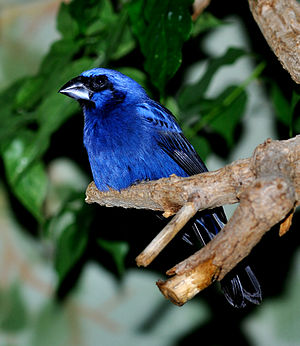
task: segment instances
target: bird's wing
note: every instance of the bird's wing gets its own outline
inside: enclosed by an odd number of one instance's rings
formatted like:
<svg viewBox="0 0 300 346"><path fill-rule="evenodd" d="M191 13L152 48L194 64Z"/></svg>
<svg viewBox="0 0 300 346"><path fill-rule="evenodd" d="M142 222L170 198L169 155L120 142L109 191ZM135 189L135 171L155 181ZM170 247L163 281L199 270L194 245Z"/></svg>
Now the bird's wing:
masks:
<svg viewBox="0 0 300 346"><path fill-rule="evenodd" d="M197 153L189 142L183 134L169 131L159 131L157 137L157 141L162 150L168 154L187 174L188 176L197 174L207 172L207 168Z"/></svg>
<svg viewBox="0 0 300 346"><path fill-rule="evenodd" d="M188 176L200 173L206 172L207 168L193 147L183 134L181 129L177 123L175 118L171 112L160 104L154 102L150 104L147 103L143 104L139 107L139 111L142 115L143 121L147 122L147 127L151 126L154 130L155 138L161 149L166 153L185 171Z"/></svg>
<svg viewBox="0 0 300 346"><path fill-rule="evenodd" d="M181 132L181 129L177 123L175 118L173 114L166 108L160 104L154 101L149 99L148 102L142 103L137 106L137 113L141 116L141 120L146 122L148 127L151 127L157 130L159 129L168 131L177 132Z"/></svg>
<svg viewBox="0 0 300 346"><path fill-rule="evenodd" d="M169 111L158 103L154 103L149 106L145 106L142 111L145 121L155 129L155 138L160 148L169 156L185 171L188 176L201 173L206 172L207 168L193 147L183 134L174 117ZM247 300L258 305L261 301L261 290L258 282L250 267L242 265L238 272L235 271L227 275L221 282L222 288L226 297L230 304L236 307L244 307ZM192 228L186 227L182 238L186 243L192 246L199 244L200 247L206 245L224 226L227 221L222 206L211 210L205 210L197 213L192 220Z"/></svg>
<svg viewBox="0 0 300 346"><path fill-rule="evenodd" d="M155 130L155 138L160 148L169 156L185 171L187 176L203 173L208 171L205 165L191 144L183 134L181 129L177 123L175 118L171 112L161 105L153 101L151 104L143 104L143 109L142 110L144 120L148 122ZM224 224L227 220L223 210L223 208L216 208L209 213L213 215L213 219L216 219L215 229L214 233L216 234L223 226L219 221ZM206 242L202 241L204 246Z"/></svg>

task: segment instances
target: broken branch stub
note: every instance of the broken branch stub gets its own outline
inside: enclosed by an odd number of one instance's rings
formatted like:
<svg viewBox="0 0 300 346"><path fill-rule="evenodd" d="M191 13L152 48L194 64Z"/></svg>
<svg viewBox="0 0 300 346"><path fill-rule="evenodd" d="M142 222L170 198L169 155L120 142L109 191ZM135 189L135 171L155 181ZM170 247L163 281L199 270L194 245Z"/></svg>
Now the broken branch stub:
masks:
<svg viewBox="0 0 300 346"><path fill-rule="evenodd" d="M296 195L293 183L294 172L291 167L288 152L284 146L278 152L275 148L273 141L269 140L258 147L252 157L251 168L257 178L240 196L240 204L229 221L224 228L210 243L190 257L169 270L167 274L176 275L165 281L159 281L158 286L164 295L178 305L183 304L215 280L220 280L244 258L248 255L251 250L268 230L286 217L293 210L296 203Z"/></svg>
<svg viewBox="0 0 300 346"><path fill-rule="evenodd" d="M138 184L121 191L99 192L94 185L90 184L87 190L87 203L96 202L103 205L143 208L165 211L168 215L179 212L156 239L138 257L138 265L148 265L193 215L199 210L216 207L226 203L240 203L234 214L219 234L203 248L187 259L170 269L167 273L174 276L165 281L161 281L157 283L163 294L176 304L181 305L215 280L220 280L239 262L248 255L251 250L260 240L264 233L279 222L284 220L283 231L289 228L294 208L299 205L300 189L300 135L285 141L273 141L269 139L257 147L251 158L237 161L217 171L209 172L186 178L180 178L175 176Z"/></svg>
<svg viewBox="0 0 300 346"><path fill-rule="evenodd" d="M148 266L184 226L191 218L195 215L199 208L198 207L197 198L195 197L189 202L184 205L172 219L164 228L151 242L145 249L136 259L137 266Z"/></svg>

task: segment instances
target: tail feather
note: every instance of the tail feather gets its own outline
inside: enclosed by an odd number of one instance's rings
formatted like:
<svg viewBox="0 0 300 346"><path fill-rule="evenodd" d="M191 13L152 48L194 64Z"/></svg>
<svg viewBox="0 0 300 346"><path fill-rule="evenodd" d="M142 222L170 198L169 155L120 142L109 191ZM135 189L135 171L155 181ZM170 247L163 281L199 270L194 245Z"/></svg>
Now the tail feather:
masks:
<svg viewBox="0 0 300 346"><path fill-rule="evenodd" d="M262 294L259 282L248 264L240 263L237 267L227 274L223 280L221 280L221 287L225 297L231 305L237 308L242 308L246 306L248 302L255 304L260 304L262 299ZM226 218L222 208L218 208L208 212L206 211L197 213L194 219L192 228L193 232L187 231L183 235L182 239L190 245L201 247L205 246L224 226L226 222Z"/></svg>
<svg viewBox="0 0 300 346"><path fill-rule="evenodd" d="M249 265L243 267L239 267L231 273L227 274L223 280L221 280L221 287L225 297L229 303L233 306L237 308L242 308L246 306L248 301L249 302L257 305L261 303L262 297L261 289L258 281L255 275Z"/></svg>

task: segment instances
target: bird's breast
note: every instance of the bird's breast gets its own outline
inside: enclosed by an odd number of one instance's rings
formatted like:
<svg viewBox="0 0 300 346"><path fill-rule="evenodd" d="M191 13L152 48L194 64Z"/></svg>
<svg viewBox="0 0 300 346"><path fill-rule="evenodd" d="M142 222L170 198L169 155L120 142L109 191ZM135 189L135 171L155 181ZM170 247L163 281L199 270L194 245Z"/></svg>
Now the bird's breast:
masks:
<svg viewBox="0 0 300 346"><path fill-rule="evenodd" d="M104 127L99 124L88 124L84 130L84 142L88 155L94 180L99 190L106 190L110 187L119 190L127 187L140 180L148 179L150 174L148 165L150 156L153 149L153 144L146 133L130 126L108 126Z"/></svg>
<svg viewBox="0 0 300 346"><path fill-rule="evenodd" d="M116 121L112 118L105 119L101 122L86 122L84 132L84 143L88 153L91 169L95 183L99 190L105 191L111 188L118 190L123 189L137 182L145 180L154 180L174 174L181 176L186 176L186 174L181 168L166 152L162 150L157 140L157 132L151 127L147 126L142 122L137 120L128 113L126 119L121 118Z"/></svg>

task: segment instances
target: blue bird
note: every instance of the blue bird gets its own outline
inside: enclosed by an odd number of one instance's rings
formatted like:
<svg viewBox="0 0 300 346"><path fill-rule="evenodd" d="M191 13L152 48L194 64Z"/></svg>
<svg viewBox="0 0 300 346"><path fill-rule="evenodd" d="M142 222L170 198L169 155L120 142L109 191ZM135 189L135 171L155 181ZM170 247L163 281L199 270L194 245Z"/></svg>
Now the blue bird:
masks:
<svg viewBox="0 0 300 346"><path fill-rule="evenodd" d="M154 180L174 174L184 177L208 171L206 167L192 146L185 137L171 112L159 103L149 98L145 91L137 82L117 71L101 68L96 68L84 72L64 85L58 92L78 100L84 112L84 144L86 148L95 184L99 190L106 191L110 188L120 190L143 180ZM256 304L261 303L261 291L259 283L249 265L244 264L238 272L230 273L221 281L221 286L225 296L231 305L235 307L244 307L249 302ZM182 240L194 247L198 242L202 247L213 238L222 228L227 221L222 207L216 209L198 212L193 220L192 228L182 235Z"/></svg>

